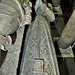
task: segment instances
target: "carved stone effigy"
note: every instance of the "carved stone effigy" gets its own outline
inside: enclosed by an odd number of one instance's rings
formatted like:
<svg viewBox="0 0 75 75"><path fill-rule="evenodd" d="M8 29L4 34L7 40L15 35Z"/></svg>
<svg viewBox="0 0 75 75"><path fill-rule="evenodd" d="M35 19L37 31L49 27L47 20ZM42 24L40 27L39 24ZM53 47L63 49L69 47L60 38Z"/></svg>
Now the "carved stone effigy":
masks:
<svg viewBox="0 0 75 75"><path fill-rule="evenodd" d="M2 0L0 4L0 33L1 37L0 35L0 40L5 38L6 39L10 39L5 41L8 43L8 46L7 45L7 44L1 41L0 42L0 49L7 51L5 50L7 50L7 46L8 48L10 45L12 41L11 37L9 37L9 35L15 33L13 32L17 31L18 28L25 25L26 24L30 24L31 22L31 14L32 10L31 12L31 7L26 3L23 4L23 8L22 7L21 2L20 2L17 0ZM24 8L24 11L23 9ZM5 49L4 48L5 46Z"/></svg>
<svg viewBox="0 0 75 75"><path fill-rule="evenodd" d="M12 44L8 50L7 55L4 62L1 67L0 70L1 75L17 75L17 71L19 59L19 55L21 50L22 40L24 31L24 27L20 28L17 30L17 35L15 43L13 45ZM20 38L20 36L21 36L21 37ZM2 59L2 58L1 57L1 59Z"/></svg>
<svg viewBox="0 0 75 75"><path fill-rule="evenodd" d="M21 66L20 71L20 75L60 75L59 73L58 66L57 62L56 55L52 39L49 27L49 22L44 18L46 17L42 16L43 13L40 6L40 9L38 5L43 4L38 2L42 2L39 0L37 0L36 4L37 10L36 8L37 15L34 21L30 26L28 30L27 36L26 39L24 48L23 53ZM54 19L54 14L50 13L53 15L44 15L47 16L53 16ZM43 9L43 5L41 5L42 7ZM40 4L37 4L38 3Z"/></svg>
<svg viewBox="0 0 75 75"><path fill-rule="evenodd" d="M19 57L21 49L22 41L24 30L24 25L26 24L30 24L31 20L31 7L26 3L25 2L22 9L22 6L19 2L18 0L2 0L2 2L0 4L0 50L8 51L7 52L7 54L5 59L0 68L0 75L17 75L17 70L19 61ZM11 33L12 35L15 31L17 33L16 38L16 40L14 44L12 43L12 39L10 35ZM23 9L24 7L24 11ZM1 59L2 61L2 58Z"/></svg>

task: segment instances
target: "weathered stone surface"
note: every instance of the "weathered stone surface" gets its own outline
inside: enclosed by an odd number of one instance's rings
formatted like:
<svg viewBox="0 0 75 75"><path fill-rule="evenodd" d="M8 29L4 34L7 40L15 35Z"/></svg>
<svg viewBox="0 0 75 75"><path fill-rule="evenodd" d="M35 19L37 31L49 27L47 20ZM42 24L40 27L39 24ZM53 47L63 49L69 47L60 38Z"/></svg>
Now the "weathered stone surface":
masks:
<svg viewBox="0 0 75 75"><path fill-rule="evenodd" d="M19 28L17 32L17 35L15 43L13 45L12 44L8 50L6 58L0 69L0 71L1 75L16 75L17 74L17 70L19 61L19 57L21 49L22 41L24 31L24 27L20 28Z"/></svg>

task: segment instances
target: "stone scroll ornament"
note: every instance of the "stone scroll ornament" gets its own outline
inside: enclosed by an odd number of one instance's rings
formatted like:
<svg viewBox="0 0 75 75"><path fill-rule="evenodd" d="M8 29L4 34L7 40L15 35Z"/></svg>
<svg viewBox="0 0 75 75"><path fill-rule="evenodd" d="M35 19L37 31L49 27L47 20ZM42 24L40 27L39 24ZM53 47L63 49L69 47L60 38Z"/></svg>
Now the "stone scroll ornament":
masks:
<svg viewBox="0 0 75 75"><path fill-rule="evenodd" d="M10 45L12 45L12 40L10 36L10 34L13 34L16 30L17 32L17 29L27 24L31 24L31 12L32 14L31 7L30 8L29 4L25 3L24 2L22 7L21 2L18 1L20 0L2 0L0 4L0 49L6 51L9 49Z"/></svg>
<svg viewBox="0 0 75 75"><path fill-rule="evenodd" d="M57 61L54 47L52 40L51 34L50 32L49 21L51 22L55 20L55 17L52 11L40 0L36 0L35 8L36 16L35 20L32 22L28 30L27 35L25 42L25 44L23 52L22 60L21 62L20 75L60 75L59 73Z"/></svg>

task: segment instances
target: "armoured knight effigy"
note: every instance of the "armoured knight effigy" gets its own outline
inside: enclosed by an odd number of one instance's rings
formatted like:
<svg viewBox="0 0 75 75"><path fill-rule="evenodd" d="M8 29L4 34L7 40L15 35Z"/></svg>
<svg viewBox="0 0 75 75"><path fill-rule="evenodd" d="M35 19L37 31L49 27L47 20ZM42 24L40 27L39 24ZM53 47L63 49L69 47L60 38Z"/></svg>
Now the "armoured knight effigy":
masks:
<svg viewBox="0 0 75 75"><path fill-rule="evenodd" d="M35 20L31 23L30 27L29 27L26 39L24 48L23 53L21 66L20 71L20 75L59 75L59 73L57 61L54 47L52 40L50 29L50 26L49 21L51 21L51 22L55 20L55 17L53 13L46 5L47 4L45 4L40 0L36 0L35 10L36 14L36 16Z"/></svg>

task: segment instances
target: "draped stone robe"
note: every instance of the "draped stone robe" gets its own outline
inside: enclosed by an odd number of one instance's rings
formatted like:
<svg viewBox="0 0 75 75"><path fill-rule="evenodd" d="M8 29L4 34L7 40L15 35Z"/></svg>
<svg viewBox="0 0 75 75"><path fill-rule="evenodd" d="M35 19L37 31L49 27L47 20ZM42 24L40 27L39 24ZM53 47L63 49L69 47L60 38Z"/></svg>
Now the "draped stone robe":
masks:
<svg viewBox="0 0 75 75"><path fill-rule="evenodd" d="M20 75L59 75L59 73L57 61L54 47L51 35L50 29L50 25L46 18L44 17L42 12L40 8L38 8L36 12L36 17L34 21L30 26L28 30L27 35L25 42L25 44L23 52L22 61L20 71Z"/></svg>

